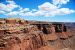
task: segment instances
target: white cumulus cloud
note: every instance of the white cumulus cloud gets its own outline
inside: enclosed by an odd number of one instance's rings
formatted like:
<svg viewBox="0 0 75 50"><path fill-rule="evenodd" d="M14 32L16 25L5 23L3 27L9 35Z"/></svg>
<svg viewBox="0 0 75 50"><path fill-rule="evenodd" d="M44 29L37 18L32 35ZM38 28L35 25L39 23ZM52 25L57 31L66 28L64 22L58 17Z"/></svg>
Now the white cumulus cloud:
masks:
<svg viewBox="0 0 75 50"><path fill-rule="evenodd" d="M24 8L23 10L23 8L19 11L22 12L26 12L30 11L29 8Z"/></svg>
<svg viewBox="0 0 75 50"><path fill-rule="evenodd" d="M17 11L13 11L11 12L6 14L7 16L11 16L18 15L20 13Z"/></svg>
<svg viewBox="0 0 75 50"><path fill-rule="evenodd" d="M27 12L25 13L21 13L18 15L23 16L33 16L35 15L31 12Z"/></svg>
<svg viewBox="0 0 75 50"><path fill-rule="evenodd" d="M18 5L13 1L8 1L7 3L9 4L6 4L0 3L0 10L7 11L9 12L13 10L14 9L19 7L19 5Z"/></svg>
<svg viewBox="0 0 75 50"><path fill-rule="evenodd" d="M67 8L61 8L57 6L54 6L56 5L49 3L51 2L47 2L43 3L43 4L38 6L39 10L33 14L35 14L35 16L41 16L39 15L46 16L50 17L50 16L63 15L70 14L75 12L75 10L74 10Z"/></svg>
<svg viewBox="0 0 75 50"><path fill-rule="evenodd" d="M14 1L7 1L8 4L3 4L3 3L0 3L0 14L3 14L4 13L4 14L9 16L9 15L12 16L12 15L15 16L15 15L19 15L19 16L44 16L44 17L52 17L52 16L56 16L56 15L67 15L67 14L70 14L75 12L75 10L73 10L69 8L66 8L64 7L62 8L62 7L58 6L62 4L67 4L70 0L53 0L53 3L50 3L50 2L45 2L45 3L43 3L44 4L38 5L38 9L32 9L31 11L29 8L24 8L16 4ZM15 8L18 8L18 10L14 10ZM14 10L14 11L13 11Z"/></svg>
<svg viewBox="0 0 75 50"><path fill-rule="evenodd" d="M58 8L58 7L48 2L46 2L43 4L38 6L39 9L41 10L48 11L52 11Z"/></svg>
<svg viewBox="0 0 75 50"><path fill-rule="evenodd" d="M5 11L0 11L0 14L5 14Z"/></svg>
<svg viewBox="0 0 75 50"><path fill-rule="evenodd" d="M55 5L66 4L71 0L53 0L53 4Z"/></svg>

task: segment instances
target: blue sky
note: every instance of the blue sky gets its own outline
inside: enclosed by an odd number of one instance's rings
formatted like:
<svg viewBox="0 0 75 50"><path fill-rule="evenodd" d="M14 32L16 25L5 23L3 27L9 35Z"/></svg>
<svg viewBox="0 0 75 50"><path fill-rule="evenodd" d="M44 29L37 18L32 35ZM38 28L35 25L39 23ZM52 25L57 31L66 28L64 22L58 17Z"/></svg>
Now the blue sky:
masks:
<svg viewBox="0 0 75 50"><path fill-rule="evenodd" d="M28 20L44 21L55 22L75 22L75 0L0 0L0 18L10 18L8 17L16 18L20 18Z"/></svg>

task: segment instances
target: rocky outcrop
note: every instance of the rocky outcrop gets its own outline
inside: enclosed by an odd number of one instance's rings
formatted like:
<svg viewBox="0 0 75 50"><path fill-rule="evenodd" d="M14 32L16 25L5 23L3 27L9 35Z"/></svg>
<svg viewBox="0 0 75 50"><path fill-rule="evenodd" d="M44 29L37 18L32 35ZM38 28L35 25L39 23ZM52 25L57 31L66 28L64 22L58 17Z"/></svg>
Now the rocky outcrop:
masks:
<svg viewBox="0 0 75 50"><path fill-rule="evenodd" d="M5 24L3 23L0 24L0 50L67 50L63 48L72 48L72 47L74 44L73 40L74 42L74 34L75 32L74 31L72 32L71 33L72 29L69 29L69 26L67 26L63 23L55 23L41 22L32 22L34 23L31 22L18 19L19 20L13 19L6 19L5 21L7 22Z"/></svg>
<svg viewBox="0 0 75 50"><path fill-rule="evenodd" d="M15 34L7 36L4 36L0 41L0 50L34 50L41 47L42 46L44 46L44 41L42 36L43 35L39 33L41 32L35 32L38 34L33 33L27 34Z"/></svg>

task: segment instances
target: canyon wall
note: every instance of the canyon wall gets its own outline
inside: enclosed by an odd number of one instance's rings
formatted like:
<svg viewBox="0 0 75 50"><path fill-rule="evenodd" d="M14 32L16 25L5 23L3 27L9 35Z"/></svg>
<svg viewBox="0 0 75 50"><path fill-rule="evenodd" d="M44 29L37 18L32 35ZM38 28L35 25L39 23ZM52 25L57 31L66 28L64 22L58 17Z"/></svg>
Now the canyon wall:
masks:
<svg viewBox="0 0 75 50"><path fill-rule="evenodd" d="M68 26L67 27L65 23L56 23L42 22L33 22L21 20L17 19L19 20L13 19L7 19L6 18L5 23L1 23L0 26L0 50L64 50L62 49L67 48L74 49L75 44L74 43L75 38L74 35L75 32L73 31L75 31L73 27L73 29L69 29L71 28Z"/></svg>

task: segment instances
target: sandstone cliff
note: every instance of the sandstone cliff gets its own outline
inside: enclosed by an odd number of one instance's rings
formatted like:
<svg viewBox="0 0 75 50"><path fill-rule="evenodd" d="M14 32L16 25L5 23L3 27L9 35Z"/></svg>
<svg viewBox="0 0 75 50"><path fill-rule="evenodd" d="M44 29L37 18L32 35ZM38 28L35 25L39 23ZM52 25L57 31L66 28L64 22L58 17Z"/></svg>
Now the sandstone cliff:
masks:
<svg viewBox="0 0 75 50"><path fill-rule="evenodd" d="M2 20L6 22L1 22L0 25L0 50L65 50L69 49L72 50L70 49L74 50L75 48L74 49L75 44L74 41L75 43L75 38L74 34L75 28L73 28L70 26L69 26L65 23L56 23L42 22L37 22L39 21L35 22L31 22L26 20L14 19L4 19L6 20Z"/></svg>

